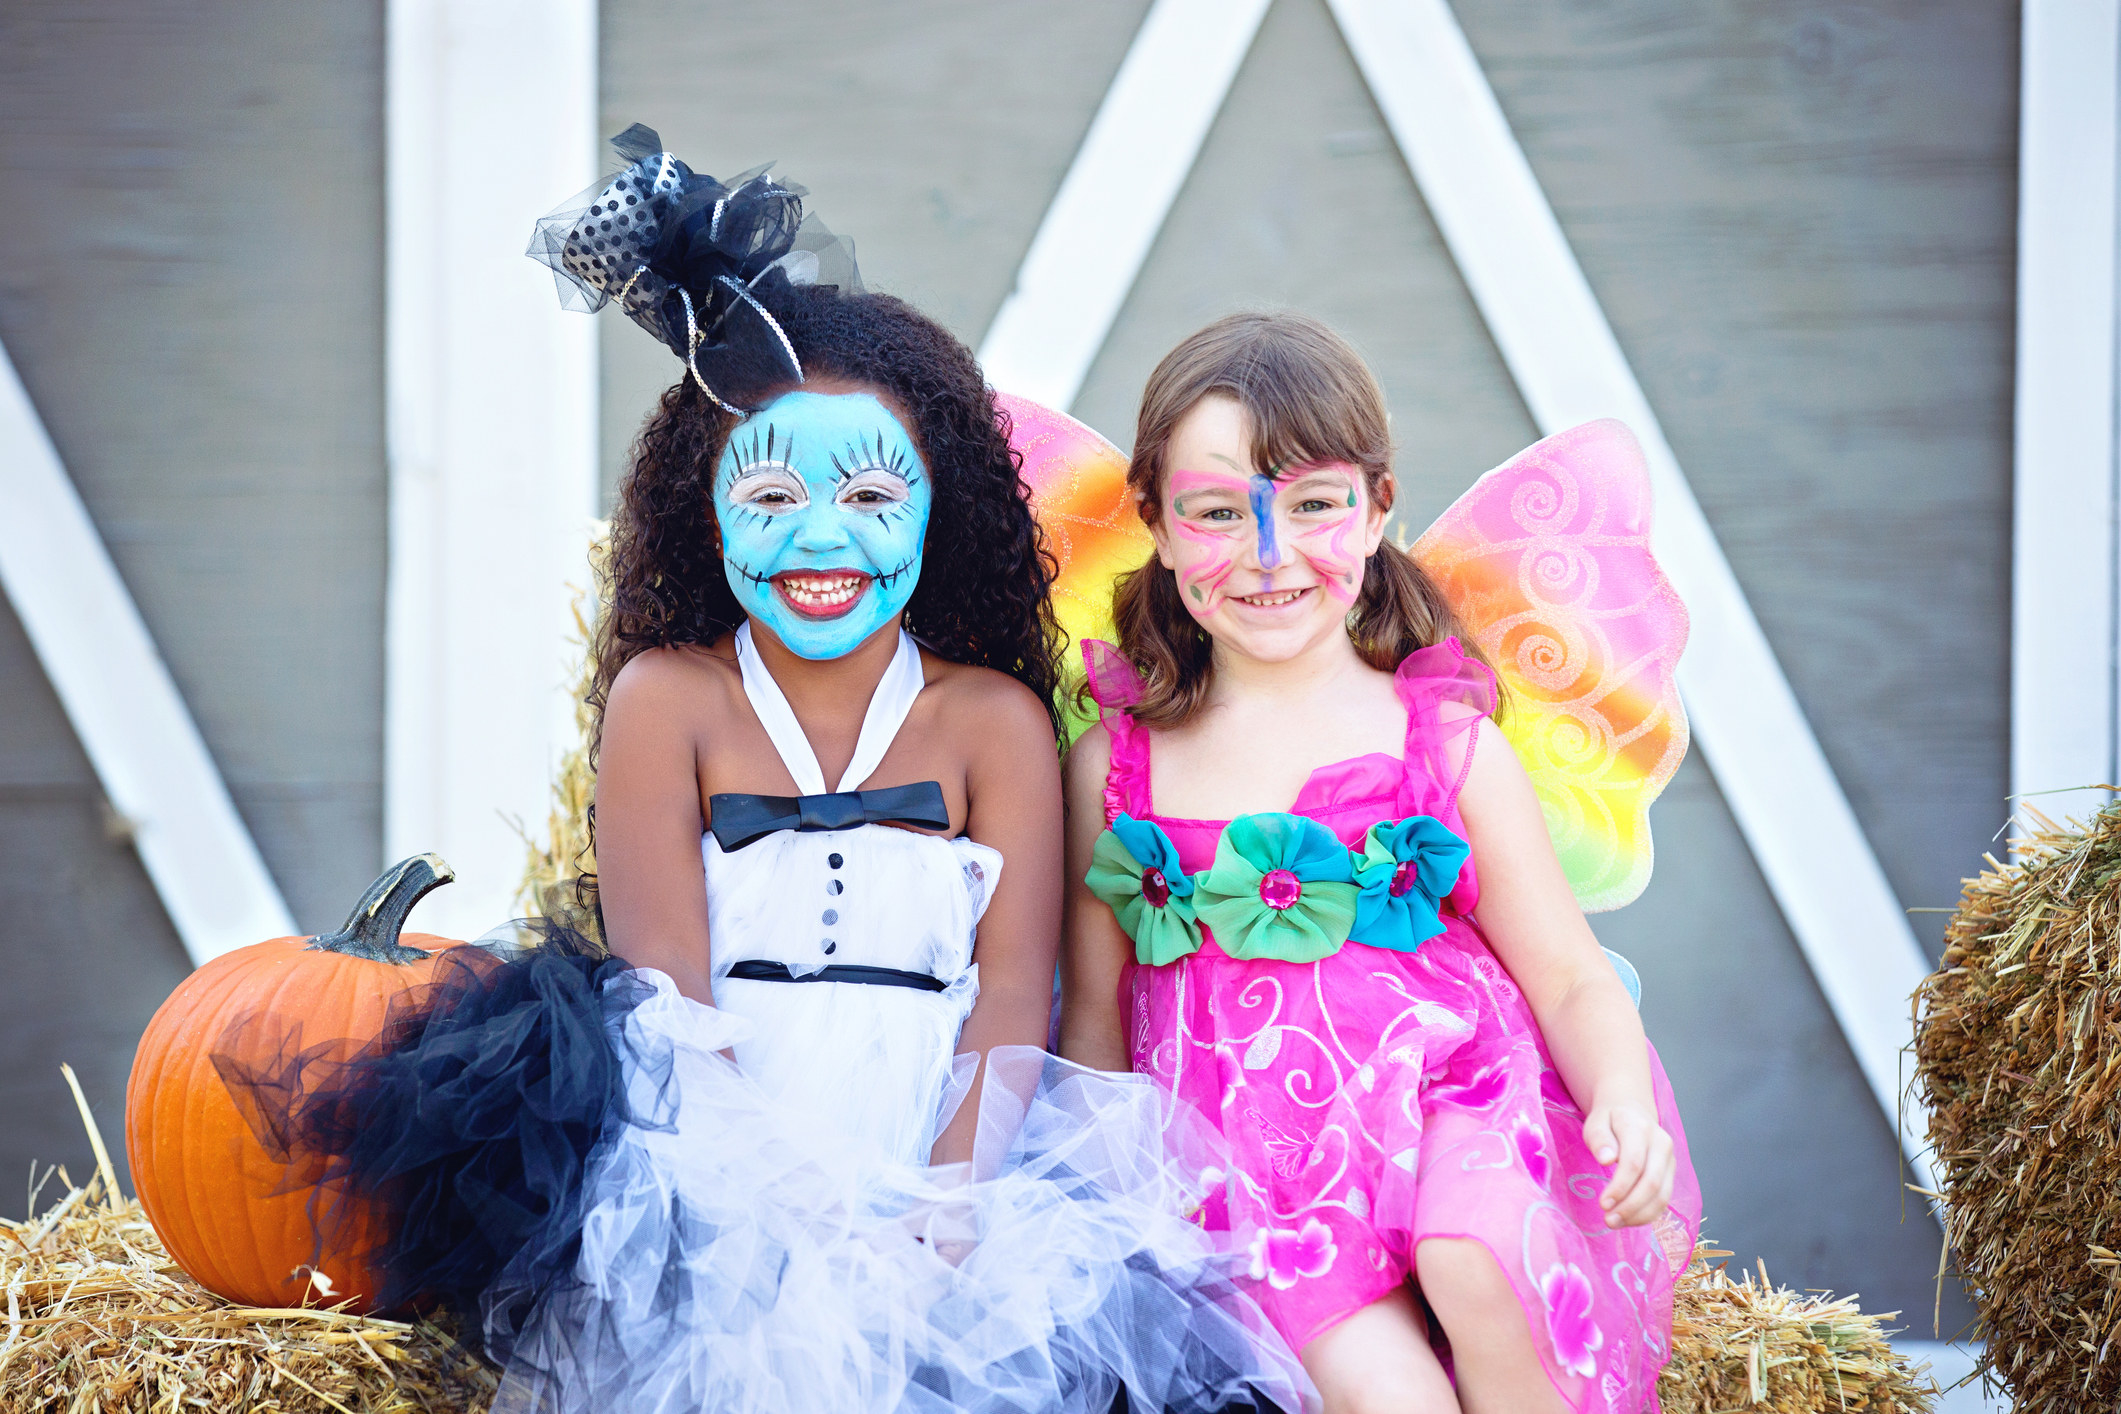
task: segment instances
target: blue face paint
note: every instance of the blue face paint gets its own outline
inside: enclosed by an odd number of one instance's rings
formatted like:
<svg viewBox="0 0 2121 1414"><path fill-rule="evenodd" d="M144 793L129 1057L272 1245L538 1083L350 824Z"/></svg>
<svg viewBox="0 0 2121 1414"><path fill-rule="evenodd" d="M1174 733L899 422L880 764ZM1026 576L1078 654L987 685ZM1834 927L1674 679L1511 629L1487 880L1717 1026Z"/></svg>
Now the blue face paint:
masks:
<svg viewBox="0 0 2121 1414"><path fill-rule="evenodd" d="M933 494L925 466L902 424L871 394L792 393L782 396L741 422L731 434L717 470L714 495L727 581L746 612L766 625L798 656L816 661L844 656L903 611L918 580Z"/></svg>
<svg viewBox="0 0 2121 1414"><path fill-rule="evenodd" d="M1273 510L1275 486L1271 477L1254 472L1249 479L1249 502L1258 530L1258 558L1262 567L1270 571L1279 567L1281 559L1277 543Z"/></svg>

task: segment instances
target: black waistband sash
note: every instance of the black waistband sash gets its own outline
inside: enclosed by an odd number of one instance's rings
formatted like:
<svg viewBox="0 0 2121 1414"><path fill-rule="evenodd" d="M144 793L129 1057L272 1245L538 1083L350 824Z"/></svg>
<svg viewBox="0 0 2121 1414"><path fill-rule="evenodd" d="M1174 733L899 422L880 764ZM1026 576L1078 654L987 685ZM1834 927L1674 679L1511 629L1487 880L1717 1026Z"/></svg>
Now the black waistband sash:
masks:
<svg viewBox="0 0 2121 1414"><path fill-rule="evenodd" d="M932 975L890 968L859 965L829 965L817 970L795 973L787 964L756 959L745 959L733 963L726 976L738 979L796 983L835 982L899 987L934 992L946 991L946 984Z"/></svg>
<svg viewBox="0 0 2121 1414"><path fill-rule="evenodd" d="M879 789L786 797L731 793L710 796L711 830L723 852L733 852L779 829L809 832L840 830L870 823L906 824L931 829L948 829L951 822L940 783L929 781Z"/></svg>

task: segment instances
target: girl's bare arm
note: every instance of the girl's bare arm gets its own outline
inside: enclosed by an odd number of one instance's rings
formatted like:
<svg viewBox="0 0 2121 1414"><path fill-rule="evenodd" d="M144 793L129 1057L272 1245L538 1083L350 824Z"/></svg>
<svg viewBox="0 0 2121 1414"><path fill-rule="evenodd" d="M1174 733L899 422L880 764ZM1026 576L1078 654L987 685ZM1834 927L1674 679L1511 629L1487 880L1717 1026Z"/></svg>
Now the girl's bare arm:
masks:
<svg viewBox="0 0 2121 1414"><path fill-rule="evenodd" d="M1085 882L1096 840L1105 828L1104 790L1110 755L1110 739L1102 725L1092 725L1075 744L1065 763L1067 852L1062 975L1061 1054L1068 1059L1106 1072L1132 1069L1119 990L1124 967L1134 947L1110 909L1090 892Z"/></svg>
<svg viewBox="0 0 2121 1414"><path fill-rule="evenodd" d="M696 751L685 707L696 700L695 673L674 650L653 650L630 661L612 684L605 712L596 786L596 844L599 898L611 951L635 966L666 972L684 995L711 1006L711 955L701 839L704 832Z"/></svg>
<svg viewBox="0 0 2121 1414"><path fill-rule="evenodd" d="M1602 1197L1610 1226L1652 1222L1668 1204L1675 1171L1673 1143L1658 1122L1645 1036L1637 1010L1586 922L1553 849L1536 793L1512 748L1497 730L1480 731L1460 806L1480 878L1479 924L1492 949L1526 996L1558 1070L1586 1115L1585 1140L1596 1157L1616 1170Z"/></svg>
<svg viewBox="0 0 2121 1414"><path fill-rule="evenodd" d="M979 927L973 955L979 969L979 996L960 1033L958 1051L982 1056L981 1086L985 1085L985 1055L993 1046L1019 1044L1043 1048L1047 1039L1060 925L1062 848L1060 772L1051 729L1042 703L1014 681L988 678L962 718L972 753L968 768L966 837L1000 851L1005 862L997 888ZM978 1087L934 1144L932 1160L939 1163L969 1159L976 1130L979 1091Z"/></svg>

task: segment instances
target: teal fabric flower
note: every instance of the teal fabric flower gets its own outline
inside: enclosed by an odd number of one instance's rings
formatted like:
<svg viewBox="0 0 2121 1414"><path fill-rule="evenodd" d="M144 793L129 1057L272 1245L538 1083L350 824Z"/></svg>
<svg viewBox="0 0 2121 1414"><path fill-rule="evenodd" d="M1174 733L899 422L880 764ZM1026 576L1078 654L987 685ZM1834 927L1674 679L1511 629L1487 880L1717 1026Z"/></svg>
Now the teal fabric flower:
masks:
<svg viewBox="0 0 2121 1414"><path fill-rule="evenodd" d="M1445 931L1438 907L1453 888L1469 852L1468 843L1433 817L1415 816L1396 822L1381 822L1368 830L1353 873L1360 891L1350 940L1370 946L1413 953L1420 943Z"/></svg>
<svg viewBox="0 0 2121 1414"><path fill-rule="evenodd" d="M1138 962L1162 966L1200 949L1201 934L1194 907L1195 880L1181 869L1176 846L1158 825L1121 813L1097 840L1085 882L1094 895L1111 907L1122 927L1135 942Z"/></svg>
<svg viewBox="0 0 2121 1414"><path fill-rule="evenodd" d="M1285 812L1242 816L1225 827L1212 868L1199 878L1196 911L1201 921L1213 928L1220 948L1235 958L1309 962L1333 954L1347 941L1357 902L1350 851L1322 823Z"/></svg>

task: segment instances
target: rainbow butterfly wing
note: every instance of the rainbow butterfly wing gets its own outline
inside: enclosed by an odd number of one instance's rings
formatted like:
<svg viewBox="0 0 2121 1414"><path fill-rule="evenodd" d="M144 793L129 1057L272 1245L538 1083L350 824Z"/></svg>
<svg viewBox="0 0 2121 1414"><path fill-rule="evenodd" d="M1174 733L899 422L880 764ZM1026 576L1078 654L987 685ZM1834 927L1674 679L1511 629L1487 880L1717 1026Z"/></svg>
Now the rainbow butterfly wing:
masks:
<svg viewBox="0 0 2121 1414"><path fill-rule="evenodd" d="M1508 698L1501 725L1538 789L1552 838L1580 904L1589 912L1617 908L1640 896L1654 860L1647 809L1675 773L1688 745L1688 725L1674 675L1688 632L1687 611L1655 562L1649 544L1651 489L1640 446L1623 423L1602 419L1547 437L1481 478L1417 542L1412 552L1439 585L1503 680Z"/></svg>
<svg viewBox="0 0 2121 1414"><path fill-rule="evenodd" d="M1072 642L1112 638L1112 599L1116 577L1141 565L1153 552L1153 544L1126 485L1127 458L1103 436L1071 417L1014 395L996 394L997 405L1011 420L1010 443L1022 457L1022 478L1030 494L1031 507L1060 566L1052 592L1056 616ZM1071 683L1062 703L1072 740L1090 720L1075 705Z"/></svg>

